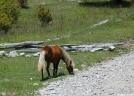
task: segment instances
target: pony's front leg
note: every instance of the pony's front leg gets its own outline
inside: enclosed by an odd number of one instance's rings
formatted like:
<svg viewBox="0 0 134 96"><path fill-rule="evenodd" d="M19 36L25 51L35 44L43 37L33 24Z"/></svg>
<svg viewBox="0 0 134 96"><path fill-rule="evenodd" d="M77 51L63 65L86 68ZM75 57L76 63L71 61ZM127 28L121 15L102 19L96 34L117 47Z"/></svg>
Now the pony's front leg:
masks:
<svg viewBox="0 0 134 96"><path fill-rule="evenodd" d="M57 63L53 63L53 77L56 78L57 76L58 67L59 61Z"/></svg>
<svg viewBox="0 0 134 96"><path fill-rule="evenodd" d="M50 63L47 62L47 64L46 69L48 74L48 78L51 78L49 70Z"/></svg>
<svg viewBox="0 0 134 96"><path fill-rule="evenodd" d="M56 63L53 63L53 78L57 77L56 76Z"/></svg>

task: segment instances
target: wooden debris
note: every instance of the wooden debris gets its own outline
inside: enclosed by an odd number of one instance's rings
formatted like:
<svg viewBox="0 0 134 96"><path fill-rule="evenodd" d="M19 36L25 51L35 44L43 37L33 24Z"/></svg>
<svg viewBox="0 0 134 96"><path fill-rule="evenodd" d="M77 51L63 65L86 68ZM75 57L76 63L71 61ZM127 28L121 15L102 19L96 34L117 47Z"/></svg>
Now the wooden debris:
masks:
<svg viewBox="0 0 134 96"><path fill-rule="evenodd" d="M5 52L3 49L6 48L4 49L8 48L15 48L14 52L12 49L11 50L9 53L9 55L6 51L7 55L5 56L12 57L23 56L28 57L35 56L39 56L40 49L44 46L40 46L38 45L43 43L43 41L25 41L27 42L14 43L10 43L0 44L0 49L1 49L4 51L0 51L0 54L1 56L6 53ZM64 48L66 51L73 52L93 52L101 50L106 50L113 51L115 50L115 46L122 45L125 43L123 42L119 43L102 43L86 44L67 44L59 45L59 46ZM33 54L29 54L25 55L26 52L33 52Z"/></svg>
<svg viewBox="0 0 134 96"><path fill-rule="evenodd" d="M122 45L125 43L123 42L119 43L101 43L87 44L65 44L60 46L63 47L65 50L70 51L75 51L82 52L86 52L91 51L89 52L94 52L98 50L102 50L106 49L111 51L115 50L115 46Z"/></svg>
<svg viewBox="0 0 134 96"><path fill-rule="evenodd" d="M16 50L18 52L39 52L40 50L40 48L22 48L24 49Z"/></svg>
<svg viewBox="0 0 134 96"><path fill-rule="evenodd" d="M18 45L18 47L23 46L32 46L30 45L34 46L32 45L38 45L43 43L43 41L25 41L27 42L14 43L6 43L0 44L0 48L17 48Z"/></svg>

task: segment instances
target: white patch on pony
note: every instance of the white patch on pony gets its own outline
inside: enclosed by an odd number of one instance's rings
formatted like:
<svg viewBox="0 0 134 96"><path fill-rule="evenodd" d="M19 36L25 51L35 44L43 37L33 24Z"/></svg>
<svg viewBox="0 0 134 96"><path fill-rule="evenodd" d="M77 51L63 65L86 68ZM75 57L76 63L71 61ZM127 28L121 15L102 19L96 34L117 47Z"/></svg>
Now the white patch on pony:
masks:
<svg viewBox="0 0 134 96"><path fill-rule="evenodd" d="M45 51L43 50L41 50L40 53L38 65L38 71L40 71L44 69L45 65Z"/></svg>

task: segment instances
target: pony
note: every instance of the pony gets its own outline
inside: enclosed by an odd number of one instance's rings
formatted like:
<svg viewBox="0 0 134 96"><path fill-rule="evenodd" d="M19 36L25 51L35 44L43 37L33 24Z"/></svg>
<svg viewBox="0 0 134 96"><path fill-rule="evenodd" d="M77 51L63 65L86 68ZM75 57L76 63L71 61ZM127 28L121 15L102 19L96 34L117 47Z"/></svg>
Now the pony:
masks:
<svg viewBox="0 0 134 96"><path fill-rule="evenodd" d="M49 79L50 77L51 79L49 69L50 63L53 63L53 75L56 79L57 75L58 67L60 60L63 60L64 61L66 65L66 69L68 70L69 74L74 75L74 70L73 72L74 64L74 63L70 56L66 51L66 50L61 47L60 48L57 44L56 46L45 46L41 48L40 53L38 64L38 71L41 72L42 78L43 81L44 79L44 74L43 76L44 70L44 68L46 68Z"/></svg>

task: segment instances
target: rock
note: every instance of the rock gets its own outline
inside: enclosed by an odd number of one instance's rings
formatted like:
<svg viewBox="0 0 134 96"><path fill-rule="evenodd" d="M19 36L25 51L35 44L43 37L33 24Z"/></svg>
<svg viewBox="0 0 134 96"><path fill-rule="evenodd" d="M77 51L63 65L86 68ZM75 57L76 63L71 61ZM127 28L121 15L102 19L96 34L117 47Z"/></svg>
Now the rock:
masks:
<svg viewBox="0 0 134 96"><path fill-rule="evenodd" d="M38 52L34 54L32 55L36 57L37 57L41 54Z"/></svg>
<svg viewBox="0 0 134 96"><path fill-rule="evenodd" d="M115 49L115 47L113 46L109 46L109 51L114 51Z"/></svg>
<svg viewBox="0 0 134 96"><path fill-rule="evenodd" d="M20 53L20 56L24 56L25 55L24 51L23 53Z"/></svg>
<svg viewBox="0 0 134 96"><path fill-rule="evenodd" d="M33 78L30 78L30 80L33 80Z"/></svg>
<svg viewBox="0 0 134 96"><path fill-rule="evenodd" d="M32 55L28 54L29 55L25 55L25 57L32 57Z"/></svg>
<svg viewBox="0 0 134 96"><path fill-rule="evenodd" d="M16 57L20 55L15 51L10 51L8 57Z"/></svg>
<svg viewBox="0 0 134 96"><path fill-rule="evenodd" d="M34 86L40 85L37 83L33 83L33 87Z"/></svg>
<svg viewBox="0 0 134 96"><path fill-rule="evenodd" d="M4 56L6 53L5 51L0 51L0 56Z"/></svg>

